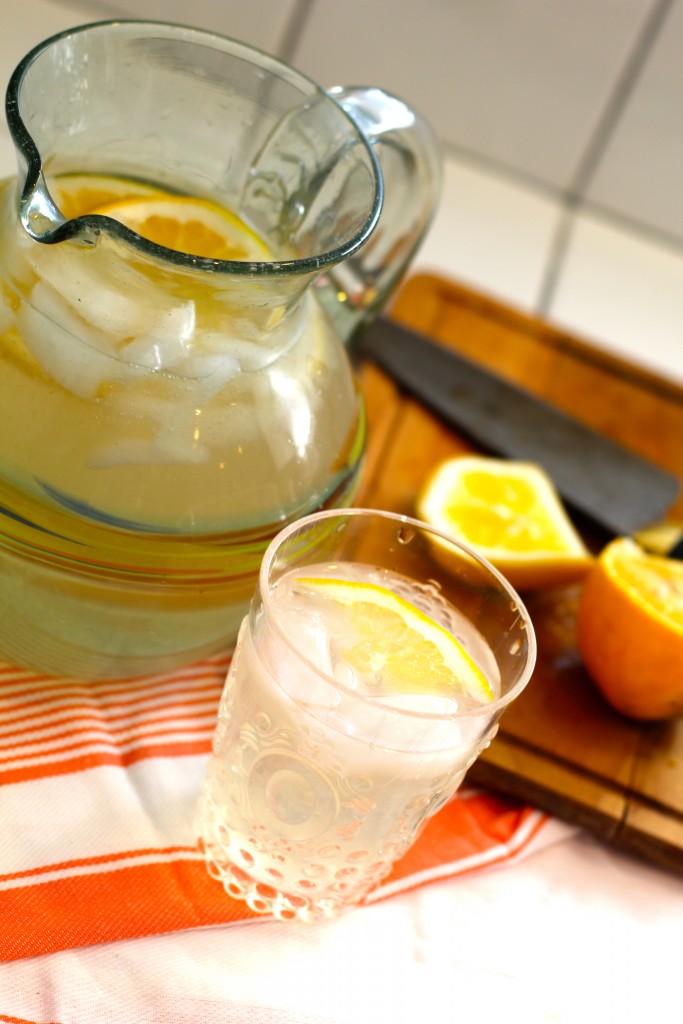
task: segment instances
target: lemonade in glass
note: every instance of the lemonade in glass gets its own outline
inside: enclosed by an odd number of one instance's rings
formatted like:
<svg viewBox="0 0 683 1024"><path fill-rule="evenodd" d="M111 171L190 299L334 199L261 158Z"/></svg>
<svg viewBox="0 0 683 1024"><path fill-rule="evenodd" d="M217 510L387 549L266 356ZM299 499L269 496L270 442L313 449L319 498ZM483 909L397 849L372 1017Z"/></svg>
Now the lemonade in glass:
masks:
<svg viewBox="0 0 683 1024"><path fill-rule="evenodd" d="M471 551L421 523L390 513L354 510L315 514L283 530L267 550L249 615L244 621L221 703L214 747L198 812L198 831L209 869L232 897L245 899L253 910L308 921L337 915L362 901L414 842L425 822L454 794L470 765L494 735L501 712L522 691L534 667L535 641L528 613L505 579ZM451 572L441 570L433 552L448 547Z"/></svg>

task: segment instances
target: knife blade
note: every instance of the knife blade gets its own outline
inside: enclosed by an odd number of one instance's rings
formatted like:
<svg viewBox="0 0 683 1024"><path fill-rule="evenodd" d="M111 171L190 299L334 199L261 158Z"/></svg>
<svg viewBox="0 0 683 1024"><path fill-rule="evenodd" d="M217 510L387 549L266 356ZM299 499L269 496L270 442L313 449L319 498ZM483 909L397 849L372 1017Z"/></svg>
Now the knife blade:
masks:
<svg viewBox="0 0 683 1024"><path fill-rule="evenodd" d="M463 431L479 446L505 457L535 462L544 468L567 503L613 535L631 534L660 522L680 492L679 478L585 425L543 399L510 382L454 350L387 319L378 319L366 327L358 339L358 354L375 362L406 390L453 428Z"/></svg>

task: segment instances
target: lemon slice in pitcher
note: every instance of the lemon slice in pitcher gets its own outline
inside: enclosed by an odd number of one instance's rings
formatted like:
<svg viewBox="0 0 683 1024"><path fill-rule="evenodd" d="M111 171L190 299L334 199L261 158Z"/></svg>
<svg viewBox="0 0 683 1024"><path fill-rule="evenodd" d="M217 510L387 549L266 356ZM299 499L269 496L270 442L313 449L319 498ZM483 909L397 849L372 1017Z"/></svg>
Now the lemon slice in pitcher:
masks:
<svg viewBox="0 0 683 1024"><path fill-rule="evenodd" d="M395 693L463 693L480 705L495 699L490 683L467 651L454 635L413 604L390 590L376 584L332 578L299 578L295 581L329 602L346 610L349 616L347 639L340 647L343 659L361 678L381 674L386 681L383 687Z"/></svg>
<svg viewBox="0 0 683 1024"><path fill-rule="evenodd" d="M252 261L259 262L271 259L268 249L258 236L236 215L210 200L195 197L163 194L152 196L139 196L105 204L91 212L109 217L120 222L148 240L173 250L195 256L217 260Z"/></svg>
<svg viewBox="0 0 683 1024"><path fill-rule="evenodd" d="M48 176L48 185L51 193L62 213L68 219L96 211L103 206L127 199L165 195L163 191L151 185L131 179L93 173L69 173L52 177Z"/></svg>
<svg viewBox="0 0 683 1024"><path fill-rule="evenodd" d="M420 518L449 536L469 544L504 574L512 585L521 589L563 585L581 579L592 565L592 558L568 517L553 485L543 470L535 464L474 455L451 458L439 465L424 485L417 502L417 513ZM448 562L449 552L445 545L434 553L444 565Z"/></svg>

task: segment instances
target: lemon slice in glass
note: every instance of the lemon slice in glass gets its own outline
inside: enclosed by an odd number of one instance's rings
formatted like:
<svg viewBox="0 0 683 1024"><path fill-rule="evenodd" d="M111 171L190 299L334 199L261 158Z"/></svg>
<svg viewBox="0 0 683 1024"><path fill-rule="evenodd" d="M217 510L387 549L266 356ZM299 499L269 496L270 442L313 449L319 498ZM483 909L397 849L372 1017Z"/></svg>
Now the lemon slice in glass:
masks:
<svg viewBox="0 0 683 1024"><path fill-rule="evenodd" d="M118 221L148 240L179 252L210 259L259 262L271 259L268 248L249 226L235 214L209 200L195 197L162 194L154 196L139 196L105 204L91 211Z"/></svg>
<svg viewBox="0 0 683 1024"><path fill-rule="evenodd" d="M553 485L543 470L535 464L473 455L452 458L440 464L425 483L417 500L417 513L420 518L449 536L466 542L504 574L512 585L521 589L563 585L581 579L592 565L592 558L568 517ZM447 566L449 552L445 545L434 553Z"/></svg>
<svg viewBox="0 0 683 1024"><path fill-rule="evenodd" d="M478 704L488 704L495 699L490 683L468 652L454 635L413 604L390 590L376 584L324 577L312 578L301 577L295 582L347 612L343 640L338 645L340 655L360 678L382 677L384 693L463 694Z"/></svg>

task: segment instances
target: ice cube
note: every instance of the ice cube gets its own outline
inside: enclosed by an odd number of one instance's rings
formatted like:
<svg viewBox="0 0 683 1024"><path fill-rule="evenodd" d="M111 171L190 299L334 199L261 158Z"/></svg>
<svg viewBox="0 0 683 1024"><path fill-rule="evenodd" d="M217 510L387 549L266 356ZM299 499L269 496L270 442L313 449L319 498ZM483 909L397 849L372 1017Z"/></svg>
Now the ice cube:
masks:
<svg viewBox="0 0 683 1024"><path fill-rule="evenodd" d="M83 320L100 332L108 348L113 347L114 340L121 340L145 329L149 319L147 313L148 299L138 283L134 289L122 270L120 256L114 261L114 254L99 248L90 248L76 243L64 242L57 246L35 246L32 262L38 278L52 287L72 310L77 310Z"/></svg>
<svg viewBox="0 0 683 1024"><path fill-rule="evenodd" d="M8 330L16 324L16 317L14 311L8 301L1 296L0 297L0 334L4 334Z"/></svg>
<svg viewBox="0 0 683 1024"><path fill-rule="evenodd" d="M35 282L35 274L31 260L37 244L20 225L15 231L5 231L3 235L3 262L10 280L27 288Z"/></svg>
<svg viewBox="0 0 683 1024"><path fill-rule="evenodd" d="M193 403L184 396L179 397L164 378L155 378L155 382L167 390L154 394L146 388L122 390L108 398L110 408L126 418L129 431L138 431L140 435L101 449L92 456L90 464L94 466L108 466L132 464L197 464L206 462L210 455L210 447L204 442L207 433L204 421Z"/></svg>
<svg viewBox="0 0 683 1024"><path fill-rule="evenodd" d="M265 339L260 343L248 339L250 334L254 334L252 325L245 321L231 321L230 329L223 332L218 331L202 332L198 335L198 344L204 352L215 354L228 355L236 359L241 372L249 373L258 371L265 368L278 358L279 353L268 346Z"/></svg>
<svg viewBox="0 0 683 1024"><path fill-rule="evenodd" d="M164 338L154 334L147 334L133 338L120 349L120 355L123 360L156 371L171 369L186 360L188 351L187 342L181 335L172 336Z"/></svg>
<svg viewBox="0 0 683 1024"><path fill-rule="evenodd" d="M276 664L270 663L271 672L281 688L291 699L311 709L328 710L337 706L340 698L335 686L326 678L324 665L329 656L319 649L312 649L310 636L306 641L307 646L296 650L288 646L277 646ZM264 662L268 665L269 651L264 651ZM300 650L305 652L306 660L302 660Z"/></svg>
<svg viewBox="0 0 683 1024"><path fill-rule="evenodd" d="M153 450L158 461L176 464L199 464L207 462L210 456L210 450L191 430L175 427L168 430L160 431L154 441Z"/></svg>
<svg viewBox="0 0 683 1024"><path fill-rule="evenodd" d="M82 322L51 287L39 282L32 291L31 302L23 304L18 315L18 327L26 345L46 373L72 393L82 398L93 399L103 382L116 379L119 369L117 362L101 351L102 339Z"/></svg>
<svg viewBox="0 0 683 1024"><path fill-rule="evenodd" d="M209 453L207 447L190 441L159 436L147 441L143 439L123 441L107 446L103 446L91 456L87 464L94 468L110 468L119 466L142 465L169 465L202 463L207 460Z"/></svg>
<svg viewBox="0 0 683 1024"><path fill-rule="evenodd" d="M239 373L240 367L237 359L234 355L226 354L222 355L192 354L184 363L180 364L175 368L175 372L180 376L191 378L195 385L196 401L199 406L207 403L221 391L227 383Z"/></svg>
<svg viewBox="0 0 683 1024"><path fill-rule="evenodd" d="M436 715L443 716L456 714L460 708L455 696L431 693L395 693L385 692L372 698L376 703L380 703L384 706L396 710L424 715Z"/></svg>
<svg viewBox="0 0 683 1024"><path fill-rule="evenodd" d="M91 454L87 464L90 468L105 469L123 466L165 464L173 461L171 457L155 450L155 440L131 439L102 446Z"/></svg>
<svg viewBox="0 0 683 1024"><path fill-rule="evenodd" d="M213 404L208 404L202 408L197 424L200 430L202 438L223 457L224 453L229 453L231 459L240 458L245 465L254 447L262 437L260 425L253 415L253 408L248 396L235 396L232 391L232 385L228 385L231 389L230 394L221 393ZM191 401L196 388L201 388L202 382L188 382L186 400ZM201 400L206 397L202 394L197 394L197 406L201 406Z"/></svg>
<svg viewBox="0 0 683 1024"><path fill-rule="evenodd" d="M273 369L268 375L254 380L254 414L268 443L269 454L276 471L281 472L295 460L308 460L313 474L316 455L315 447L310 444L314 423L313 396L310 392L309 382ZM280 428L275 432L271 425L276 421Z"/></svg>

